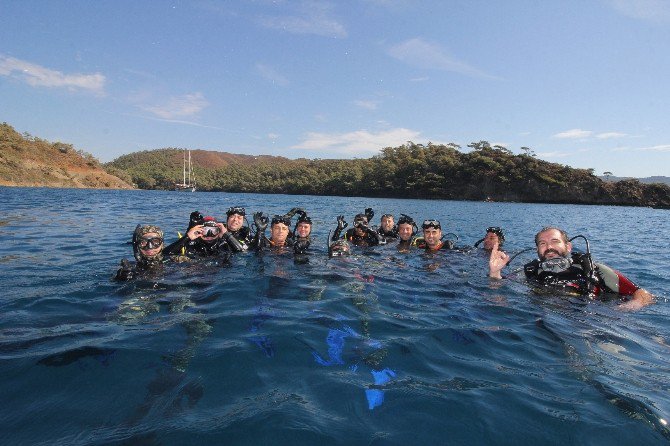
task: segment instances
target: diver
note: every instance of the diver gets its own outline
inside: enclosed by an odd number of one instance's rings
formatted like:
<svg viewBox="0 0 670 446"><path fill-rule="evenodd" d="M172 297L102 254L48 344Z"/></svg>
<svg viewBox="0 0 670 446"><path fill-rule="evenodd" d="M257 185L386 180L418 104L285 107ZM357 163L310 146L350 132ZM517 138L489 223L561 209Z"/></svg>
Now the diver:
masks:
<svg viewBox="0 0 670 446"><path fill-rule="evenodd" d="M385 243L381 236L375 231L368 226L370 220L374 215L372 208L367 208L363 214L357 214L354 218L354 227L346 231L346 232L343 238L355 246L376 246ZM348 225L344 219L344 216L338 216L337 219L338 226L332 236L331 241L334 241L340 238L341 231L347 227Z"/></svg>
<svg viewBox="0 0 670 446"><path fill-rule="evenodd" d="M440 250L450 250L455 249L455 243L451 240L442 240L443 236L440 221L433 219L425 220L422 225L423 233L423 237L417 238L413 243L419 248L424 249L429 252L434 252Z"/></svg>
<svg viewBox="0 0 670 446"><path fill-rule="evenodd" d="M290 232L291 218L284 215L275 215L271 220L260 212L258 212L253 215L256 232L251 244L254 249L259 250L266 248L277 251L285 251L286 248L293 247L293 239L290 237L291 231ZM269 223L270 225L270 238L266 237L264 233Z"/></svg>
<svg viewBox="0 0 670 446"><path fill-rule="evenodd" d="M405 252L409 251L414 241L414 238L418 232L418 228L414 220L409 216L405 214L400 214L397 225L397 231L399 242L397 247L398 251Z"/></svg>
<svg viewBox="0 0 670 446"><path fill-rule="evenodd" d="M130 263L125 257L121 262L121 266L118 270L115 276L115 280L124 281L149 273L156 273L162 271L163 265L165 261L164 252L164 234L160 227L153 225L137 225L133 233L132 243L133 247L133 252L136 262Z"/></svg>
<svg viewBox="0 0 670 446"><path fill-rule="evenodd" d="M653 303L653 296L647 291L639 287L619 272L603 264L592 262L588 241L586 238L587 253L573 253L571 241L565 231L559 228L550 226L542 229L535 235L535 242L538 258L524 265L524 271L527 281L595 298L608 293L612 293L629 299L619 307L628 310L635 310ZM501 270L511 261L508 255L494 247L491 253L489 264L489 278L502 279Z"/></svg>
<svg viewBox="0 0 670 446"><path fill-rule="evenodd" d="M394 221L394 216L391 214L384 214L381 218L380 223L380 227L377 229L377 233L382 236L385 241L388 242L398 239L398 228Z"/></svg>
<svg viewBox="0 0 670 446"><path fill-rule="evenodd" d="M225 249L235 252L247 251L251 242L251 232L249 226L244 225L246 218L246 212L244 207L235 206L229 208L226 213L226 222L222 228L222 233L221 237L224 244Z"/></svg>
<svg viewBox="0 0 670 446"><path fill-rule="evenodd" d="M297 213L299 216L293 231L294 237L294 254L305 254L311 243L312 242L311 237L312 225L313 223L311 219L304 210L298 210Z"/></svg>
<svg viewBox="0 0 670 446"><path fill-rule="evenodd" d="M338 239L333 241L329 244L328 251L329 258L344 256L349 256L351 252L350 251L350 246L348 242L344 239Z"/></svg>
<svg viewBox="0 0 670 446"><path fill-rule="evenodd" d="M486 251L490 253L493 248L496 244L499 251L502 248L505 241L505 236L502 228L498 227L487 227L485 236L474 244L475 249L476 248L483 243L482 248Z"/></svg>
<svg viewBox="0 0 670 446"><path fill-rule="evenodd" d="M173 243L166 247L164 251L166 255L172 255L179 256L179 260L207 257L212 257L222 255L227 259L227 251L223 249L222 239L222 234L225 227L213 217L209 216L203 217L200 213L196 211L191 216L188 230L186 234Z"/></svg>

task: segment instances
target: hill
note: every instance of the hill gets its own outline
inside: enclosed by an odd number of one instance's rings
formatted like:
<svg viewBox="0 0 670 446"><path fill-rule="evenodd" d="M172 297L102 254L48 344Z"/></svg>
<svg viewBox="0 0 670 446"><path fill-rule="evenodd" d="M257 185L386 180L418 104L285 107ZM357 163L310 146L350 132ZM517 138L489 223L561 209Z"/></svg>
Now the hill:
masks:
<svg viewBox="0 0 670 446"><path fill-rule="evenodd" d="M153 150L137 152L122 156L104 165L108 172L121 175L127 175L140 189L173 189L175 182L182 181L184 149L171 148ZM223 170L234 168L238 166L251 168L262 165L283 165L291 162L288 158L266 155L256 156L204 150L191 150L191 160L194 167L195 178L199 190L222 190L221 179L217 177L217 173Z"/></svg>
<svg viewBox="0 0 670 446"><path fill-rule="evenodd" d="M52 143L27 134L21 135L13 127L4 122L0 126L0 186L33 186L79 188L109 188L128 189L132 187L129 183L105 171L98 161L89 154L74 149L72 145L58 142Z"/></svg>
<svg viewBox="0 0 670 446"><path fill-rule="evenodd" d="M595 204L646 206L670 208L670 186L663 184L644 184L634 179L608 183L594 175L593 169L578 169L537 159L530 148L518 156L503 147L490 145L486 140L467 145L472 151L462 152L457 144L440 145L408 143L398 147L388 147L381 150L380 154L369 159L327 160L288 159L274 156L253 156L196 150L191 152L199 190L241 192L440 199L487 201L508 201L550 203ZM106 168L124 172L141 188L168 189L181 178L183 154L182 149L162 149L126 155L106 165Z"/></svg>
<svg viewBox="0 0 670 446"><path fill-rule="evenodd" d="M600 176L601 179L607 182L616 182L620 181L625 180L635 179L644 184L665 184L670 185L670 177L664 176L656 176L641 178L624 177L608 176Z"/></svg>

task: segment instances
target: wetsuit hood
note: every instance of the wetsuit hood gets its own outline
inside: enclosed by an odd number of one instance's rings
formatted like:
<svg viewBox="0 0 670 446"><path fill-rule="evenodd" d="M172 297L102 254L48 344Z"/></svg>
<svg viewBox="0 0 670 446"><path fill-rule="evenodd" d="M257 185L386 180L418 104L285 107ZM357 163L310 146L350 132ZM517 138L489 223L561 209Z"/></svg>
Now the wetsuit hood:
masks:
<svg viewBox="0 0 670 446"><path fill-rule="evenodd" d="M157 233L162 240L164 235L164 234L161 228L155 225L137 225L133 234L133 254L138 263L148 265L161 262L163 258L163 252L164 244L161 243L160 250L158 254L149 257L144 255L139 246L141 238L146 234L151 233Z"/></svg>

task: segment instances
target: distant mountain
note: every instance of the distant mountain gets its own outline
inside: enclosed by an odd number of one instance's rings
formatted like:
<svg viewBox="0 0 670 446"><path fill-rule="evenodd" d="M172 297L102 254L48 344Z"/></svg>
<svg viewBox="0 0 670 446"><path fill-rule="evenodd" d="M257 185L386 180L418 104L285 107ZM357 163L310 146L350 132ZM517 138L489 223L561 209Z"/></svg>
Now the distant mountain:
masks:
<svg viewBox="0 0 670 446"><path fill-rule="evenodd" d="M657 183L670 185L670 177L662 176L656 176L641 178L626 177L606 176L599 176L603 181L610 182L616 182L624 180L634 179L644 184L652 184Z"/></svg>
<svg viewBox="0 0 670 446"><path fill-rule="evenodd" d="M72 145L58 142L52 143L27 134L22 135L6 123L1 123L0 128L0 186L32 186L78 188L105 188L128 189L132 187L129 183L105 171L98 161L92 155L74 149Z"/></svg>

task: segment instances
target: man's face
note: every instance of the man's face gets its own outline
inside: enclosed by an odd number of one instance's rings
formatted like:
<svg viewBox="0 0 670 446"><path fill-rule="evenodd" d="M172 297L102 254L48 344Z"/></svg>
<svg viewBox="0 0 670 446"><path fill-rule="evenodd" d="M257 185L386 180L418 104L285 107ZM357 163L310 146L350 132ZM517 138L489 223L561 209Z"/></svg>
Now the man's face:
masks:
<svg viewBox="0 0 670 446"><path fill-rule="evenodd" d="M148 232L143 235L140 239L138 245L141 253L143 257L148 258L152 258L156 256L162 252L164 246L162 237L158 233L152 232Z"/></svg>
<svg viewBox="0 0 670 446"><path fill-rule="evenodd" d="M545 260L558 257L567 257L571 251L572 246L570 242L565 242L562 237L561 233L555 229L549 229L551 230L544 231L538 234L537 245L537 252L540 259Z"/></svg>
<svg viewBox="0 0 670 446"><path fill-rule="evenodd" d="M288 235L289 231L289 227L282 223L276 223L271 226L271 237L272 241L276 243L281 244L285 241Z"/></svg>
<svg viewBox="0 0 670 446"><path fill-rule="evenodd" d="M394 224L394 220L392 216L383 216L381 219L381 228L385 231L391 231L393 228Z"/></svg>
<svg viewBox="0 0 670 446"><path fill-rule="evenodd" d="M354 224L355 234L360 237L364 235L365 235L366 232L365 232L364 228L368 223L367 219L363 218L359 218L354 221Z"/></svg>
<svg viewBox="0 0 670 446"><path fill-rule="evenodd" d="M311 225L306 222L302 222L297 224L296 230L295 230L298 236L303 238L308 237L311 231Z"/></svg>
<svg viewBox="0 0 670 446"><path fill-rule="evenodd" d="M402 223L398 225L398 233L399 237L402 241L406 241L410 240L411 237L413 232L413 226L410 224L406 223Z"/></svg>
<svg viewBox="0 0 670 446"><path fill-rule="evenodd" d="M432 227L428 227L423 230L424 239L428 247L432 249L438 246L441 240L442 234L442 230Z"/></svg>
<svg viewBox="0 0 670 446"><path fill-rule="evenodd" d="M243 225L244 221L244 216L236 213L234 213L229 216L227 220L227 226L228 230L232 231L236 231L240 229Z"/></svg>
<svg viewBox="0 0 670 446"><path fill-rule="evenodd" d="M498 244L499 246L499 239L498 235L492 232L487 232L485 237L484 238L483 245L484 249L488 250L492 250L495 245Z"/></svg>

